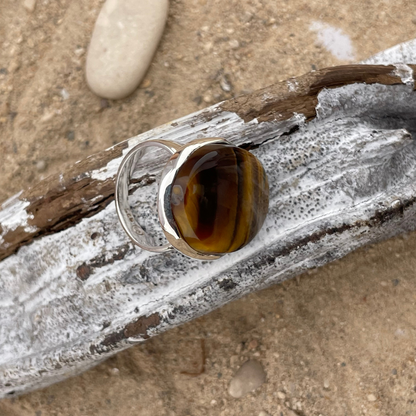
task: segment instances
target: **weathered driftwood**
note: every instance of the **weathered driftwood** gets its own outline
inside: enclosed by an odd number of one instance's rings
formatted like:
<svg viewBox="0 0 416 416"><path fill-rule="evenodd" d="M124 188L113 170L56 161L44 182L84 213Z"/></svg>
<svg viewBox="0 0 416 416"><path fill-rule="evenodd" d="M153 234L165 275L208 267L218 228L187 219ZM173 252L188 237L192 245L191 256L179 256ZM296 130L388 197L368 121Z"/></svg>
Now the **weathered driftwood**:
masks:
<svg viewBox="0 0 416 416"><path fill-rule="evenodd" d="M211 107L131 139L82 161L60 175L49 178L5 203L0 212L0 398L47 385L84 370L122 349L210 311L227 302L343 256L360 246L416 228L416 144L411 135L416 129L416 96L413 85L413 66L401 64L384 66L351 65L320 70ZM253 242L242 250L212 262L192 260L174 252L158 255L142 251L131 244L118 222L114 206L114 177L123 155L138 142L151 138L175 140L183 144L198 137L222 137L240 146L251 149L264 165L269 177L270 189L270 210L263 229ZM155 212L157 179L167 155L155 152L144 158L132 191L132 204L141 211L144 228L161 236Z"/></svg>

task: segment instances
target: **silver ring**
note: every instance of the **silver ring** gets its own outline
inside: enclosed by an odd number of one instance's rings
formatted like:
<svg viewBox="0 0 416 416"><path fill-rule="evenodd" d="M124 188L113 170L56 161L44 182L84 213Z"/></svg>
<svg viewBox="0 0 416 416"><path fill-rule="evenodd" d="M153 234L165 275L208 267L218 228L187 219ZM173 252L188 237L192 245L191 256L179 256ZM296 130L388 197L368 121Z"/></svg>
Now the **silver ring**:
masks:
<svg viewBox="0 0 416 416"><path fill-rule="evenodd" d="M166 140L150 140L139 144L132 148L122 161L117 174L115 189L115 201L117 213L123 228L134 244L145 250L162 253L175 249L192 258L203 260L215 260L228 253L238 250L250 242L259 231L266 217L268 208L268 185L267 176L262 165L252 153L237 147L220 138L208 138L193 141L184 146ZM128 188L136 165L148 147L158 147L168 151L171 155L161 174L157 202L159 222L169 243L159 246L154 244L153 238L146 233L134 217L128 202Z"/></svg>

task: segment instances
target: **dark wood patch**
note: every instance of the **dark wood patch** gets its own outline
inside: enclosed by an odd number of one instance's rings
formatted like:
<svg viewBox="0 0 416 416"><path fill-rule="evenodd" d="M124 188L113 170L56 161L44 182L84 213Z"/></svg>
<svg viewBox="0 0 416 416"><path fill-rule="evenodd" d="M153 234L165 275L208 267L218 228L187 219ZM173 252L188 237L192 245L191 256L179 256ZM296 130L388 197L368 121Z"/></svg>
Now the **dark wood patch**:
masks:
<svg viewBox="0 0 416 416"><path fill-rule="evenodd" d="M128 338L133 337L141 337L145 339L149 338L147 331L151 328L157 327L161 321L160 315L158 313L154 313L148 316L143 316L139 318L135 321L126 325L125 328L117 332L107 335L103 341L98 345L91 345L90 348L91 353L95 354L96 353L101 354L106 352L110 349L117 347L119 343Z"/></svg>

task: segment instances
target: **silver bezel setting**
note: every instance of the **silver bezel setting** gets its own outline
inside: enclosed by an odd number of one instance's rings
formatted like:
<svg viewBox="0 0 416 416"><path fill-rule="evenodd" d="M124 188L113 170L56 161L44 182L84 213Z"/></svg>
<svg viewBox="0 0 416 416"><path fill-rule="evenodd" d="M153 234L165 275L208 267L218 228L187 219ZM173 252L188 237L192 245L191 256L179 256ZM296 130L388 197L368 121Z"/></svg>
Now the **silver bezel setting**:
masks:
<svg viewBox="0 0 416 416"><path fill-rule="evenodd" d="M171 186L179 170L193 152L208 144L220 144L231 145L222 138L206 138L193 141L184 146L166 140L150 140L139 144L130 150L121 163L117 175L115 193L116 210L123 228L134 244L146 250L159 253L164 253L174 248L189 257L201 260L214 260L220 258L224 254L209 254L198 252L188 245L179 232L171 211ZM158 215L160 224L169 243L161 246L155 245L153 239L142 228L135 219L128 203L128 189L135 166L148 147L158 147L168 151L172 155L163 170L160 180L157 201Z"/></svg>

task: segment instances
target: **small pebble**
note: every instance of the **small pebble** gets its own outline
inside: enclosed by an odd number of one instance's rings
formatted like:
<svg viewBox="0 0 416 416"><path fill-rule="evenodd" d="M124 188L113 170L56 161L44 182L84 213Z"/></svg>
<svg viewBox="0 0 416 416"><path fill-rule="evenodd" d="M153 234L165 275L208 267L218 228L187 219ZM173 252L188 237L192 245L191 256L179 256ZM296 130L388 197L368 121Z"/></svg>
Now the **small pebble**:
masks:
<svg viewBox="0 0 416 416"><path fill-rule="evenodd" d="M43 122L47 122L49 121L54 117L55 113L53 112L45 112L45 114L41 117L40 121Z"/></svg>
<svg viewBox="0 0 416 416"><path fill-rule="evenodd" d="M101 10L96 22L89 47L86 60L86 76L87 82L92 91L99 96L110 99L119 99L130 95L139 85L150 64L163 32L167 18L168 10L168 0L107 0Z"/></svg>
<svg viewBox="0 0 416 416"><path fill-rule="evenodd" d="M96 111L99 112L103 111L105 109L110 107L110 104L108 100L106 99L100 99L100 102L99 106Z"/></svg>
<svg viewBox="0 0 416 416"><path fill-rule="evenodd" d="M75 139L75 135L74 131L70 130L72 131L68 131L66 134L66 136L69 141L73 141Z"/></svg>
<svg viewBox="0 0 416 416"><path fill-rule="evenodd" d="M254 339L250 341L248 345L248 350L253 350L257 348L258 346L258 341L255 339Z"/></svg>
<svg viewBox="0 0 416 416"><path fill-rule="evenodd" d="M81 47L82 48L77 48L75 51L75 55L78 57L80 57L84 55L85 51L85 49Z"/></svg>
<svg viewBox="0 0 416 416"><path fill-rule="evenodd" d="M239 360L239 357L237 355L233 355L232 357L231 355L230 361L230 365L231 367L235 367Z"/></svg>
<svg viewBox="0 0 416 416"><path fill-rule="evenodd" d="M231 49L238 49L240 45L239 41L235 39L229 42L229 45Z"/></svg>
<svg viewBox="0 0 416 416"><path fill-rule="evenodd" d="M145 89L151 86L152 82L151 79L147 78L146 77L140 85L140 88Z"/></svg>
<svg viewBox="0 0 416 416"><path fill-rule="evenodd" d="M60 92L60 94L63 100L67 100L70 96L67 90L66 89L62 89Z"/></svg>
<svg viewBox="0 0 416 416"><path fill-rule="evenodd" d="M395 336L403 336L405 335L405 331L402 329L398 328L395 332Z"/></svg>
<svg viewBox="0 0 416 416"><path fill-rule="evenodd" d="M80 149L85 150L87 147L88 149L89 144L89 140L86 140L79 143L79 145Z"/></svg>
<svg viewBox="0 0 416 416"><path fill-rule="evenodd" d="M220 80L220 86L222 90L226 92L230 92L232 90L232 86L230 81L229 80L228 76L222 76Z"/></svg>
<svg viewBox="0 0 416 416"><path fill-rule="evenodd" d="M213 97L208 93L203 96L203 101L208 104L209 102L210 104L213 100Z"/></svg>
<svg viewBox="0 0 416 416"><path fill-rule="evenodd" d="M324 380L324 381L323 385L325 389L329 389L329 387L330 385L328 380Z"/></svg>
<svg viewBox="0 0 416 416"><path fill-rule="evenodd" d="M266 374L262 366L258 361L252 360L248 360L241 366L234 376L230 383L228 391L231 396L235 398L240 398L257 389L265 382L266 378Z"/></svg>
<svg viewBox="0 0 416 416"><path fill-rule="evenodd" d="M253 14L248 11L246 11L243 16L240 17L240 21L243 23L247 23L250 22L253 17Z"/></svg>
<svg viewBox="0 0 416 416"><path fill-rule="evenodd" d="M28 10L29 12L33 12L36 6L36 0L24 0L23 5L27 11Z"/></svg>
<svg viewBox="0 0 416 416"><path fill-rule="evenodd" d="M114 376L118 376L120 374L120 370L117 368L113 368L109 370L110 375Z"/></svg>
<svg viewBox="0 0 416 416"><path fill-rule="evenodd" d="M261 410L258 416L270 416L268 412L267 414L267 412L262 410L262 412Z"/></svg>
<svg viewBox="0 0 416 416"><path fill-rule="evenodd" d="M277 393L277 397L282 400L285 400L286 396L285 393L284 393L280 391L278 392Z"/></svg>
<svg viewBox="0 0 416 416"><path fill-rule="evenodd" d="M211 51L213 47L213 42L208 42L204 44L203 47L205 52L211 52Z"/></svg>
<svg viewBox="0 0 416 416"><path fill-rule="evenodd" d="M36 164L36 169L40 172L44 172L46 169L47 164L46 164L45 160L41 160L43 159L39 160L38 160Z"/></svg>
<svg viewBox="0 0 416 416"><path fill-rule="evenodd" d="M375 395L373 394L369 394L367 397L368 401L371 402L375 402L377 399Z"/></svg>

